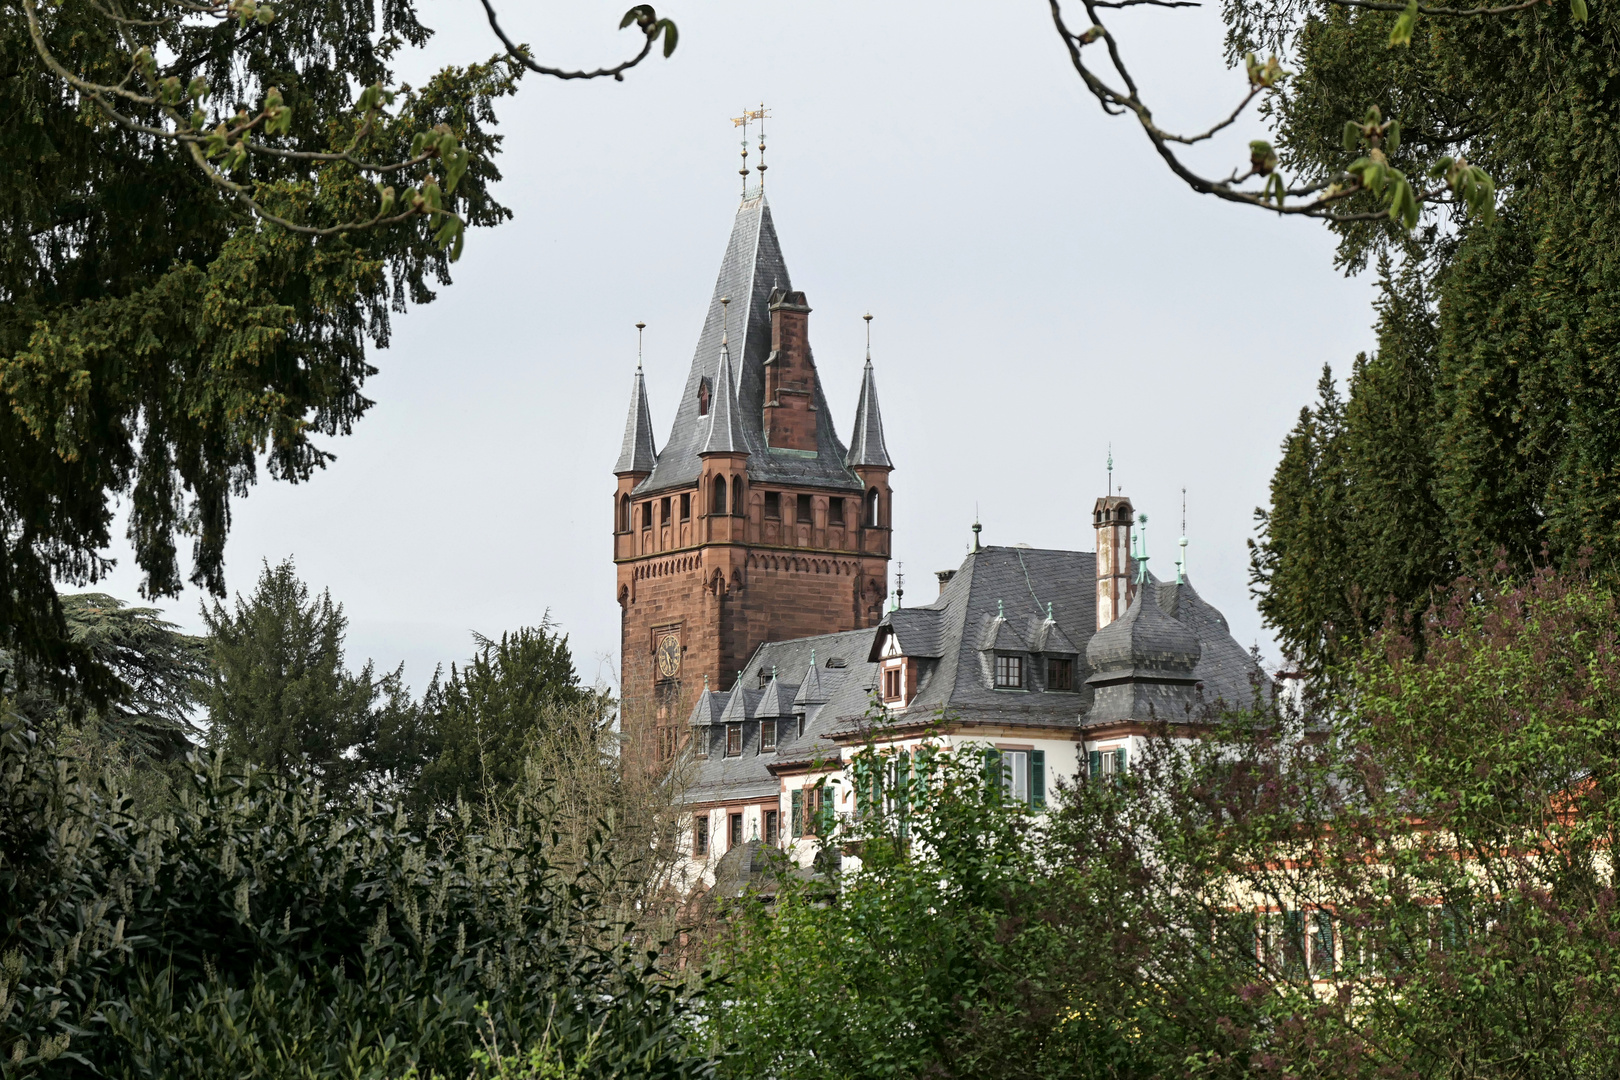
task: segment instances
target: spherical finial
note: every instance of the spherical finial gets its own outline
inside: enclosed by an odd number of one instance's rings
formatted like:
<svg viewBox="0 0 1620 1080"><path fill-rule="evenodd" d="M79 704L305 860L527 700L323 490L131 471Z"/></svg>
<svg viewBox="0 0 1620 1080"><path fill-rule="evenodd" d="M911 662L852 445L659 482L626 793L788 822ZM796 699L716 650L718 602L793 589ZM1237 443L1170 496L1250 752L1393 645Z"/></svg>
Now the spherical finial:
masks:
<svg viewBox="0 0 1620 1080"><path fill-rule="evenodd" d="M638 331L644 330L646 326L645 322L639 321L635 324L634 324Z"/></svg>
<svg viewBox="0 0 1620 1080"><path fill-rule="evenodd" d="M1138 522L1141 524L1145 524L1149 521L1147 513L1138 513Z"/></svg>
<svg viewBox="0 0 1620 1080"><path fill-rule="evenodd" d="M730 297L722 297L720 301L723 306L729 305L730 301Z"/></svg>
<svg viewBox="0 0 1620 1080"><path fill-rule="evenodd" d="M869 323L873 318L872 314L869 312L862 316L865 322Z"/></svg>

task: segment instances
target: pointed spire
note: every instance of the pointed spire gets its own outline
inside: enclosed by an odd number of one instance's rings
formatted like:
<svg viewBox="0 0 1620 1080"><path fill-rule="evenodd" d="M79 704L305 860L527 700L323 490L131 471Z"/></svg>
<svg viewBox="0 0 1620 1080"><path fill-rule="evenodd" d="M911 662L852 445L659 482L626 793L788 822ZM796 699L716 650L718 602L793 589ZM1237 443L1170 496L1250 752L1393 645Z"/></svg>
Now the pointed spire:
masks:
<svg viewBox="0 0 1620 1080"><path fill-rule="evenodd" d="M710 424L706 439L699 450L699 455L722 453L748 453L741 420L741 410L737 400L737 387L729 347L729 323L723 325L720 357L709 416ZM730 297L721 297L723 309L729 307Z"/></svg>
<svg viewBox="0 0 1620 1080"><path fill-rule="evenodd" d="M890 468L894 467L886 449L876 388L874 371L870 356L870 321L872 317L869 313L864 317L867 321L867 355L857 409L857 414L845 463L851 467L864 466Z"/></svg>
<svg viewBox="0 0 1620 1080"><path fill-rule="evenodd" d="M638 345L638 365L633 378L632 396L619 459L614 470L616 475L651 473L657 462L650 413ZM638 323L638 342L643 324Z"/></svg>

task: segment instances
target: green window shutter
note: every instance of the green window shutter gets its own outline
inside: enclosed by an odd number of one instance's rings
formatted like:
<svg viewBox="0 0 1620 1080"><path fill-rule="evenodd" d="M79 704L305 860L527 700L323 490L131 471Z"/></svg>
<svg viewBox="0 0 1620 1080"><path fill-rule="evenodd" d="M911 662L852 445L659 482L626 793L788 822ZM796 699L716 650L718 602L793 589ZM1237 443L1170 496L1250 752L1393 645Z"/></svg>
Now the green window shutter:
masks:
<svg viewBox="0 0 1620 1080"><path fill-rule="evenodd" d="M999 791L1003 785L1001 755L999 751L993 747L985 749L984 764L984 777L986 789L993 792Z"/></svg>
<svg viewBox="0 0 1620 1080"><path fill-rule="evenodd" d="M791 835L796 838L802 835L802 828L804 801L804 789L794 789L791 795Z"/></svg>
<svg viewBox="0 0 1620 1080"><path fill-rule="evenodd" d="M1030 756L1030 803L1033 807L1040 808L1045 806L1045 754L1043 749L1033 749Z"/></svg>
<svg viewBox="0 0 1620 1080"><path fill-rule="evenodd" d="M1127 749L1123 746L1115 751L1116 758L1115 765L1115 769L1116 775L1123 777L1127 770Z"/></svg>
<svg viewBox="0 0 1620 1080"><path fill-rule="evenodd" d="M1101 751L1093 750L1089 752L1089 762L1088 777L1092 779L1100 779L1102 772L1102 755Z"/></svg>

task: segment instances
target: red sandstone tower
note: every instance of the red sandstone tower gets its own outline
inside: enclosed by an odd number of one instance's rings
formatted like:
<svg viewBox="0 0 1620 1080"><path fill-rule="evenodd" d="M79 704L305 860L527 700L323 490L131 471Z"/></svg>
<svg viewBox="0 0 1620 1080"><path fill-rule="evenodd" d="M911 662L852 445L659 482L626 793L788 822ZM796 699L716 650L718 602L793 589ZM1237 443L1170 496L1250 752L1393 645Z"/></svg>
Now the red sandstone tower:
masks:
<svg viewBox="0 0 1620 1080"><path fill-rule="evenodd" d="M646 761L669 760L683 743L685 722L704 683L729 690L743 665L760 643L860 628L878 623L887 589L891 517L890 471L870 356L866 364L850 445L841 443L829 412L809 343L806 294L792 290L763 193L746 198L739 210L671 433L662 453L655 450L644 380L638 368L616 477L614 547L621 611L621 718L631 753Z"/></svg>

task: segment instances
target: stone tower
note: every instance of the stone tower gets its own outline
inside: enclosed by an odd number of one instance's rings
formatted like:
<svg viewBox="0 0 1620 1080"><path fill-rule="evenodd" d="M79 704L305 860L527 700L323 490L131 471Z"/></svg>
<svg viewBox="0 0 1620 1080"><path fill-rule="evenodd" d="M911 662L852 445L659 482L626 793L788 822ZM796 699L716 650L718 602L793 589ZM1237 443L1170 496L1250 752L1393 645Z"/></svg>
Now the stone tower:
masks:
<svg viewBox="0 0 1620 1080"><path fill-rule="evenodd" d="M704 685L729 691L739 679L753 687L756 673L740 671L760 643L874 626L882 616L890 548L892 463L886 450L871 361L867 359L850 446L844 446L835 429L809 346L807 297L792 289L765 197L759 192L740 206L687 380L664 450L656 451L644 382L638 368L620 457L615 469L614 550L621 610L621 717L631 754L648 764L673 757L685 738L684 723Z"/></svg>

